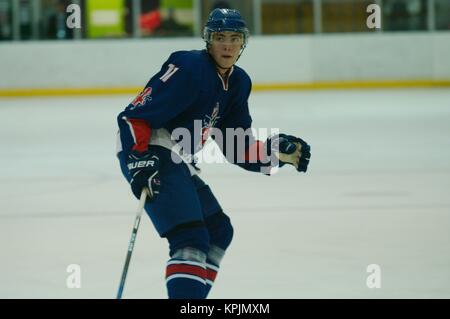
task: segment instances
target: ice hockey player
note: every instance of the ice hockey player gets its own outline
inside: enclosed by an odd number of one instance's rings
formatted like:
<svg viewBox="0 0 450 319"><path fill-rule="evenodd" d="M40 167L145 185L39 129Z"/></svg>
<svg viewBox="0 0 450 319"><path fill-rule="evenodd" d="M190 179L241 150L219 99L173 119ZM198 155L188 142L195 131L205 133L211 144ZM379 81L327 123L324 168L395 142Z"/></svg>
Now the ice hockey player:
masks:
<svg viewBox="0 0 450 319"><path fill-rule="evenodd" d="M118 138L118 156L122 172L130 184L133 193L138 199L144 187L148 189L149 196L146 200L145 209L159 235L168 241L170 258L166 266L166 285L169 298L183 298L196 299L206 298L217 275L221 261L233 238L233 226L210 188L198 175L197 167L186 158L186 153L194 154L200 150L213 129L217 132L223 132L223 141L217 142L228 161L250 171L259 172L269 175L267 168L288 164L295 165L297 172L307 172L310 156L310 146L300 138L284 134L272 135L264 143L251 136L237 137L227 140L226 130L239 128L248 131L251 127L252 119L249 113L248 100L251 90L251 80L243 69L235 65L247 44L249 32L245 22L237 10L229 9L214 9L210 14L202 33L207 48L203 50L181 51L172 53L159 72L151 78L141 93L117 117L119 129ZM190 150L185 145L181 148L178 140L173 135L174 131L181 128L191 136ZM244 154L240 154L235 147L228 147L232 142L244 144Z"/></svg>

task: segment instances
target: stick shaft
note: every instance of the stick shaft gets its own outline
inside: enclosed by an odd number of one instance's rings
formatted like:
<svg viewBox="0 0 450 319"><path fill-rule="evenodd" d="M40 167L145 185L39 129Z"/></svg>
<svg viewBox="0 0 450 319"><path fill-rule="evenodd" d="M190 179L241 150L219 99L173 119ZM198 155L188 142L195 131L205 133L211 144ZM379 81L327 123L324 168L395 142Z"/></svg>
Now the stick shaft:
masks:
<svg viewBox="0 0 450 319"><path fill-rule="evenodd" d="M134 247L140 223L141 218L143 211L147 194L147 192L144 188L139 199L139 206L137 210L136 215L134 226L132 232L131 238L129 244L126 258L122 273L121 279L117 295L117 299L121 299L122 297L124 287L130 262Z"/></svg>

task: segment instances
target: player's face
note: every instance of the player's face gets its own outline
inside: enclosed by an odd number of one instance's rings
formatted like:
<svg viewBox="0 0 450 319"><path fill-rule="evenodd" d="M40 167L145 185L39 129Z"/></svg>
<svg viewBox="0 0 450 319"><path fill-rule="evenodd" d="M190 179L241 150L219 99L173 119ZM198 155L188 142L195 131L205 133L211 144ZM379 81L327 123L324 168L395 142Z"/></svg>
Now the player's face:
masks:
<svg viewBox="0 0 450 319"><path fill-rule="evenodd" d="M244 41L243 34L236 32L225 31L223 32L217 32L213 34L210 49L210 53L215 60L218 65L219 69L226 70L232 67L237 60Z"/></svg>

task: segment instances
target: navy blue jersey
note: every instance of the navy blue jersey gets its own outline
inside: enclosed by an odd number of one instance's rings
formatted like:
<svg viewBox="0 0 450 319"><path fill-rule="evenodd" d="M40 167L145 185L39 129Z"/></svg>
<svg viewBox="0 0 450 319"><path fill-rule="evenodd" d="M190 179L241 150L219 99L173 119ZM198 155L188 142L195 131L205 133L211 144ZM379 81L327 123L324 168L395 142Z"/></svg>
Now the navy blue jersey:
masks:
<svg viewBox="0 0 450 319"><path fill-rule="evenodd" d="M217 71L215 63L205 49L192 51L180 51L172 53L159 72L151 78L143 90L118 116L121 150L127 153L132 150L145 151L155 130L166 129L171 136L175 129L182 129L188 130L192 138L190 150L183 150L193 155L200 150L208 136L209 132L213 127L220 130L226 136L225 128L239 128L246 130L251 127L252 121L248 107L248 100L251 90L251 80L244 70L236 66L231 69L228 77L228 81L224 81ZM249 170L258 171L262 163L237 163L237 153L227 154L226 139L223 145L219 145L229 161ZM254 151L256 145L260 147L262 143L255 140L253 136L248 136L245 145L246 152ZM200 124L200 129L195 123ZM200 134L200 138L194 139Z"/></svg>

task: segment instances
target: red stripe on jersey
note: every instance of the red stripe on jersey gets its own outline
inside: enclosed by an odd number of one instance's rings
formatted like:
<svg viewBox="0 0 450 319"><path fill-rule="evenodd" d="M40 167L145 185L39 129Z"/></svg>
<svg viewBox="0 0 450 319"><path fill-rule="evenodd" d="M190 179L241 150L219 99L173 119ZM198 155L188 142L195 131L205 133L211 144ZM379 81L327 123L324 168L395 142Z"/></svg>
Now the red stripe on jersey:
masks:
<svg viewBox="0 0 450 319"><path fill-rule="evenodd" d="M217 275L217 272L215 270L211 269L208 268L207 271L207 275L206 279L211 280L209 281L214 281Z"/></svg>
<svg viewBox="0 0 450 319"><path fill-rule="evenodd" d="M168 265L166 269L166 278L176 273L181 273L193 275L197 276L201 278L206 278L206 269L202 267L198 266L183 264L171 264L173 265Z"/></svg>
<svg viewBox="0 0 450 319"><path fill-rule="evenodd" d="M151 135L151 128L150 126L145 120L141 119L128 119L128 120L131 124L135 139L135 144L132 149L136 151L143 152L147 150Z"/></svg>
<svg viewBox="0 0 450 319"><path fill-rule="evenodd" d="M256 141L256 142L250 145L245 153L245 161L250 162L248 161L253 162L262 161L265 159L264 144L262 141Z"/></svg>

